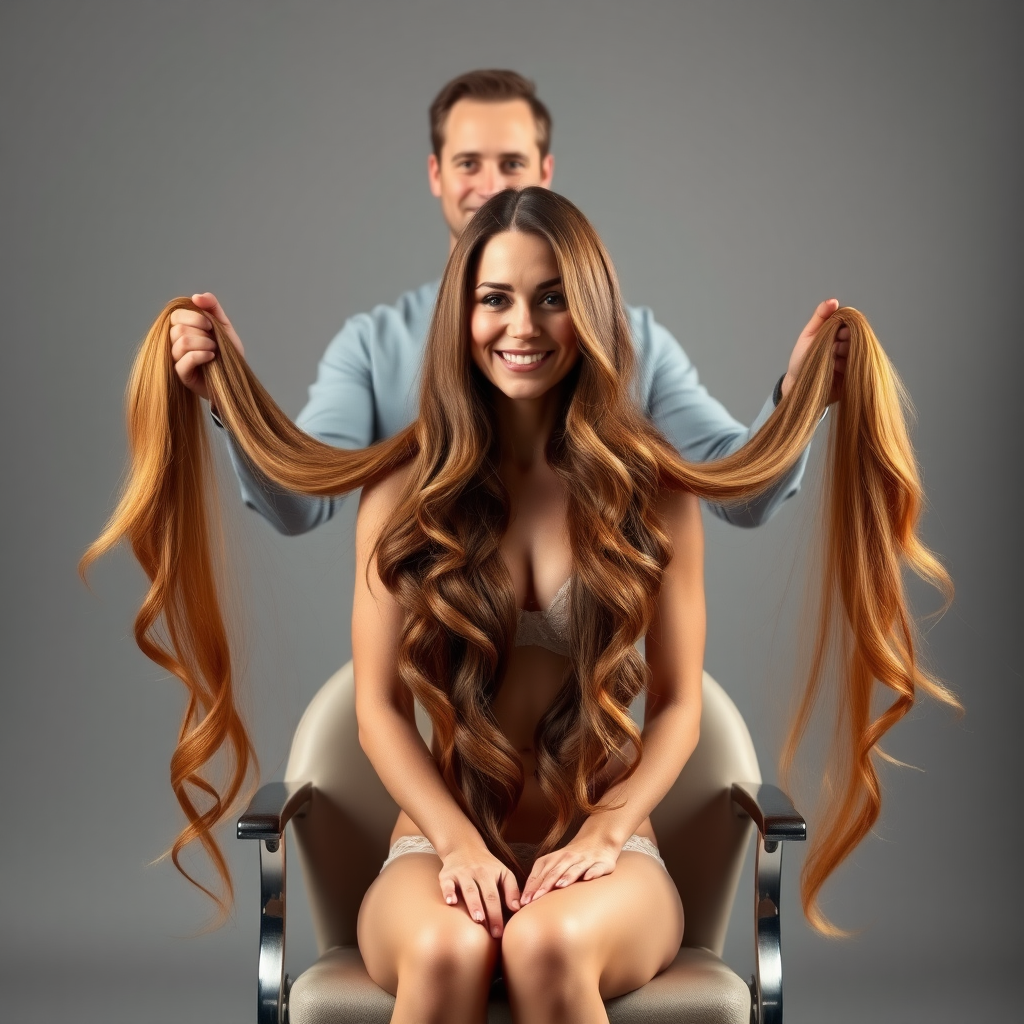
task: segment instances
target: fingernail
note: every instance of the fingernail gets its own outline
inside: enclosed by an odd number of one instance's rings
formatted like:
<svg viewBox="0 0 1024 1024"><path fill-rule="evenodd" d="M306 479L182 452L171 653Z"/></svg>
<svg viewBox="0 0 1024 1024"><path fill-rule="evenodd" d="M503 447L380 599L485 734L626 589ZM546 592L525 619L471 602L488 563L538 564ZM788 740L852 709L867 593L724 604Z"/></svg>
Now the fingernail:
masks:
<svg viewBox="0 0 1024 1024"><path fill-rule="evenodd" d="M529 895L524 895L521 900L520 903L525 904L529 903L532 897Z"/></svg>
<svg viewBox="0 0 1024 1024"><path fill-rule="evenodd" d="M447 898L446 896L446 901L449 905L454 904L455 900L456 899L452 896L448 896Z"/></svg>
<svg viewBox="0 0 1024 1024"><path fill-rule="evenodd" d="M559 887L563 887L567 884L566 880L562 879L561 879L556 882L556 886Z"/></svg>
<svg viewBox="0 0 1024 1024"><path fill-rule="evenodd" d="M483 913L478 913L474 915L474 920L478 922L478 923L482 923L484 919Z"/></svg>
<svg viewBox="0 0 1024 1024"><path fill-rule="evenodd" d="M500 930L498 927L494 927L491 932L492 936L496 938L500 937Z"/></svg>

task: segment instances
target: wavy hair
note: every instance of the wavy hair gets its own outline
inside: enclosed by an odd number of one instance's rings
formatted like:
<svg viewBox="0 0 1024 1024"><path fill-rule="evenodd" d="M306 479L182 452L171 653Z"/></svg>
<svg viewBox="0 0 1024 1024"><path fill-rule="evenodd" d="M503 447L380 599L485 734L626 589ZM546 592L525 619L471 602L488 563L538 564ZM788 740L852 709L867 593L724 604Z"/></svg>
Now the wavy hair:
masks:
<svg viewBox="0 0 1024 1024"><path fill-rule="evenodd" d="M811 670L783 757L790 762L824 685L834 684L841 695L845 761L837 801L809 853L801 884L805 912L816 928L835 931L817 905L820 887L878 819L881 797L873 756L882 735L910 709L919 688L955 706L955 697L921 668L902 575L907 567L951 596L949 576L915 533L923 496L904 420L905 393L864 316L850 308L839 309L821 329L793 388L761 430L740 450L714 463L687 464L638 410L633 389L635 355L614 269L594 229L571 202L543 188L503 191L484 205L458 240L445 269L426 344L418 419L398 435L359 452L333 448L300 431L275 405L215 322L220 357L205 367L207 386L220 415L248 459L268 478L291 491L319 495L346 493L412 461L407 483L373 553L381 579L406 612L398 672L432 720L441 773L495 855L514 865L517 859L501 834L525 785L521 765L490 710L512 651L517 601L498 547L510 518L510 499L500 479L489 385L469 359L469 298L481 249L497 233L516 229L545 237L555 253L581 356L562 389L563 403L546 455L568 492L568 528L573 564L569 634L571 654L562 688L536 728L537 775L556 815L540 851L552 850L576 818L596 810L594 778L610 754L633 747L630 774L642 758L640 735L627 710L647 683L647 668L634 646L652 620L670 545L655 508L664 488L685 488L718 503L736 502L766 489L805 449L829 400L834 336L844 323L851 331L842 398L834 410L829 448L824 593ZM227 895L211 894L225 910L232 896L229 872L212 833L255 765L251 743L235 707L229 647L218 603L205 501L210 469L199 399L177 381L170 353L170 313L192 303L178 298L165 307L141 347L128 388L129 476L119 503L103 533L83 556L80 570L125 538L152 583L134 626L140 649L183 681L190 698L172 764L172 785L189 823L175 840L172 856L195 839L209 852ZM222 748L231 768L223 794L203 774ZM825 666L838 641L844 658L836 678L826 678ZM896 696L879 716L871 708L880 686Z"/></svg>

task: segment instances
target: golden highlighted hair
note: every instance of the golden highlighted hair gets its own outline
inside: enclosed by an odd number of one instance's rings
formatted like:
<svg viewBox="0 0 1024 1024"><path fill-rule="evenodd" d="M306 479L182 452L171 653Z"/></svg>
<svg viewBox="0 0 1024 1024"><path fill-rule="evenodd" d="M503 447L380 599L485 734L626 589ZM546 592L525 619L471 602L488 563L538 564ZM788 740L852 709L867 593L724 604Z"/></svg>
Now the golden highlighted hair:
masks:
<svg viewBox="0 0 1024 1024"><path fill-rule="evenodd" d="M576 818L595 810L594 778L609 754L634 746L633 771L642 755L639 733L627 711L647 681L647 668L632 645L649 627L670 549L655 508L664 488L685 488L718 503L736 502L764 490L800 456L825 409L832 385L834 336L844 323L851 332L842 399L832 410L823 599L809 678L783 758L790 762L823 686L838 687L847 765L838 781L838 799L811 847L801 885L805 913L817 928L834 931L816 903L822 884L870 829L880 810L880 791L872 757L883 734L908 711L919 688L954 706L955 698L921 669L902 575L908 568L951 595L950 578L916 535L923 496L904 420L902 387L867 322L856 309L839 309L822 328L794 386L767 423L740 451L713 463L688 464L638 411L633 394L634 351L611 261L590 224L568 200L540 187L493 196L462 234L445 269L426 346L418 420L398 435L362 451L337 450L302 433L276 406L215 323L220 356L205 368L207 385L219 413L248 459L271 480L298 493L342 494L414 461L407 488L382 532L375 555L381 579L407 612L398 663L401 677L431 716L445 780L496 855L517 863L501 833L523 789L522 767L489 710L511 653L516 614L514 590L498 549L509 520L509 497L499 479L489 386L469 359L468 297L486 240L505 230L529 231L547 239L555 253L581 356L564 385L562 409L546 455L566 485L574 581L570 597L570 662L563 687L537 727L538 779L557 816L540 849L550 850ZM169 314L192 303L178 298L163 311L142 346L129 386L130 475L119 505L102 535L83 556L81 569L125 538L153 584L135 623L142 651L181 679L191 696L172 765L172 784L188 820L172 853L197 838L210 854L230 896L230 876L212 834L253 764L252 745L235 709L229 652L212 573L210 530L204 511L209 465L199 399L176 380L170 353ZM222 748L230 760L229 783L221 795L204 776L204 768ZM871 707L880 687L893 691L892 704L876 717ZM833 650L840 654L840 671L828 679L824 669ZM209 807L199 810L194 794L202 793Z"/></svg>

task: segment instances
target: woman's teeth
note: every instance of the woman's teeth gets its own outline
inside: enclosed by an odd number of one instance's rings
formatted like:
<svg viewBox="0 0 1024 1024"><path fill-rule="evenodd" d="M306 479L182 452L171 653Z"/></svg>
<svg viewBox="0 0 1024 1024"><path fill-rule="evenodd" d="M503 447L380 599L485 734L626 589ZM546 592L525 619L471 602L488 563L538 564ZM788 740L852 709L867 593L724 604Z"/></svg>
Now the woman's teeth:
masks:
<svg viewBox="0 0 1024 1024"><path fill-rule="evenodd" d="M548 354L543 352L528 354L519 354L508 352L500 352L499 354L506 362L516 365L526 365L536 363L543 359Z"/></svg>

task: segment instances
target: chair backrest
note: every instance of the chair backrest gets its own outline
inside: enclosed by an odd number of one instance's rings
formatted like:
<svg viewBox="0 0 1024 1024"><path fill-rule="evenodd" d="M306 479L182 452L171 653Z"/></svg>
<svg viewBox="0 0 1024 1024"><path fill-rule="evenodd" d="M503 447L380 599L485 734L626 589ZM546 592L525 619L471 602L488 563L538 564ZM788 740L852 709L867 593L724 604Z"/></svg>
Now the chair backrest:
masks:
<svg viewBox="0 0 1024 1024"><path fill-rule="evenodd" d="M355 710L353 670L350 662L332 676L312 700L297 727L285 775L286 781L312 781L316 790L306 813L293 824L320 951L356 943L356 920L360 902L385 858L398 810L359 745ZM707 947L720 955L750 833L750 824L733 813L729 791L733 781L757 782L761 779L753 744L741 714L719 685L705 672L699 744L675 784L651 816L662 855L682 897L686 917L684 945ZM419 707L416 722L427 740L431 725Z"/></svg>

